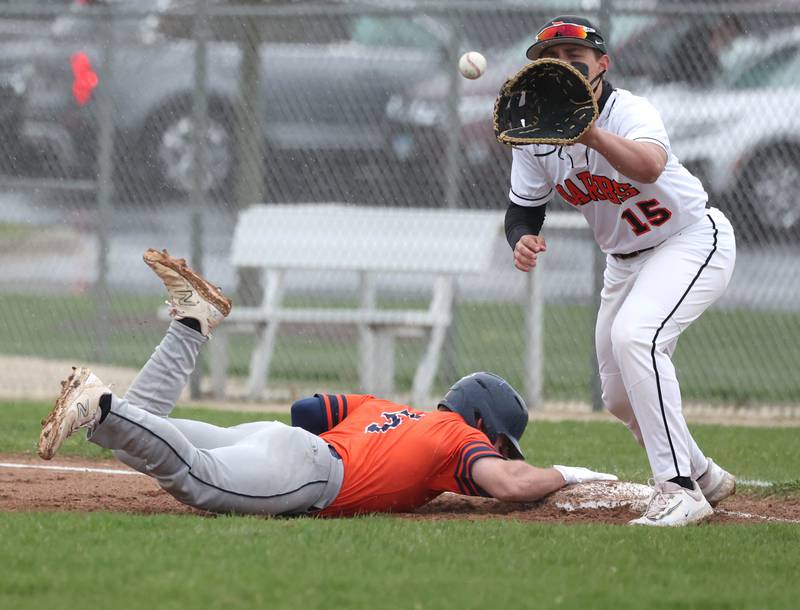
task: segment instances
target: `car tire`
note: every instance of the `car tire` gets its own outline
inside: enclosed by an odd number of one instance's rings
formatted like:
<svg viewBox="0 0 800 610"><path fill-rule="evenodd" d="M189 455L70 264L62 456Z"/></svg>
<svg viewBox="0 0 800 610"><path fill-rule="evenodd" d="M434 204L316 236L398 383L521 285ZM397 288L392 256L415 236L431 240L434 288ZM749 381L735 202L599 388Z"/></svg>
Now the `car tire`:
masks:
<svg viewBox="0 0 800 610"><path fill-rule="evenodd" d="M774 237L780 238L797 234L800 230L800 208L797 204L797 194L800 190L800 146L792 144L780 144L763 149L752 157L751 161L744 168L740 185L735 194L735 212L740 223L758 230L757 240L769 240Z"/></svg>
<svg viewBox="0 0 800 610"><path fill-rule="evenodd" d="M176 103L163 107L149 120L142 139L143 164L147 169L148 188L156 187L160 194L181 198L187 197L194 189L192 164L194 151L193 115L191 103ZM235 138L232 126L232 111L225 105L217 101L209 103L205 154L208 171L204 172L203 190L213 201L228 197L235 166Z"/></svg>

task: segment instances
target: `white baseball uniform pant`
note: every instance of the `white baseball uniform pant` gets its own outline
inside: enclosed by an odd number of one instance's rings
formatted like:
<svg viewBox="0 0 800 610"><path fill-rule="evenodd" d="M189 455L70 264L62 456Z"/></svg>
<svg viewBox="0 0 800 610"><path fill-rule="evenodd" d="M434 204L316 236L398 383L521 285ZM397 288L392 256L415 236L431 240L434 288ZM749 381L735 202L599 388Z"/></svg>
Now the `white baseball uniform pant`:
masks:
<svg viewBox="0 0 800 610"><path fill-rule="evenodd" d="M671 358L681 333L724 293L733 272L736 254L734 231L730 223L721 211L711 207L701 220L687 227L652 250L624 260L608 255L596 329L596 345L603 401L607 409L624 423L646 450L655 481L662 482L677 476L688 476L695 480L704 473L708 465L707 459L691 436L683 415L680 388Z"/></svg>
<svg viewBox="0 0 800 610"><path fill-rule="evenodd" d="M213 512L251 514L300 514L320 510L333 502L339 492L343 478L343 463L323 439L304 430L275 421L254 422L226 428L199 421L170 418L170 414L193 370L200 349L207 339L179 322L172 322L166 335L122 399L113 395L110 412L104 421L90 433L89 440L113 451L118 459L155 479L163 489L185 504Z"/></svg>

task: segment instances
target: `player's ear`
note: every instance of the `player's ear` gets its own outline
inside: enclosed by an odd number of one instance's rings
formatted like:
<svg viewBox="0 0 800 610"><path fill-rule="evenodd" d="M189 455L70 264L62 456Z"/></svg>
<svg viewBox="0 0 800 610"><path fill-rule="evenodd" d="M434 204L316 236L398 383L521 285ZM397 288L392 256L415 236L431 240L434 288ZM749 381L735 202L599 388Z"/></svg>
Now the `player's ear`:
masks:
<svg viewBox="0 0 800 610"><path fill-rule="evenodd" d="M610 67L611 62L609 54L604 54L599 57L598 62L600 66L603 71L608 71Z"/></svg>

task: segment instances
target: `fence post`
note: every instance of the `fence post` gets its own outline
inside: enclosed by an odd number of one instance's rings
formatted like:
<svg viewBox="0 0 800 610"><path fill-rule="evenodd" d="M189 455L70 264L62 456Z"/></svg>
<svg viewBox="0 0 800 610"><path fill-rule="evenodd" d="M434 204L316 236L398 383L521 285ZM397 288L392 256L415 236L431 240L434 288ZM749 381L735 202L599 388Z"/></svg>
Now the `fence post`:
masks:
<svg viewBox="0 0 800 610"><path fill-rule="evenodd" d="M234 191L234 205L237 213L249 206L263 201L264 186L265 148L259 111L259 103L262 77L260 47L262 41L258 18L253 15L247 15L242 17L240 34L234 39L241 52L241 63L239 69L238 99L235 110L235 131L236 161ZM258 306L263 290L260 273L253 269L239 269L237 273L237 298L242 305Z"/></svg>
<svg viewBox="0 0 800 610"><path fill-rule="evenodd" d="M543 275L543 262L546 257L539 257L535 269L528 272L526 281L525 338L525 353L524 366L525 370L524 385L524 394L529 410L538 408L542 405L544 351L543 346L544 320Z"/></svg>
<svg viewBox="0 0 800 610"><path fill-rule="evenodd" d="M204 182L207 171L206 139L208 126L207 80L207 43L208 33L207 10L207 0L196 0L196 8L193 26L193 36L195 44L195 63L193 97L193 148L191 229L190 242L192 266L199 274L203 275L203 218L206 205L206 190ZM199 353L195 368L190 378L189 388L190 398L195 399L199 397L203 366L203 355Z"/></svg>
<svg viewBox="0 0 800 610"><path fill-rule="evenodd" d="M449 90L452 94L447 97L447 123L449 127L447 134L445 146L445 187L444 196L445 206L449 209L459 207L459 181L462 158L460 146L460 129L461 123L459 110L462 91L461 77L455 67L458 60L458 53L460 49L460 38L458 31L454 29L449 38L446 53L446 59L449 70Z"/></svg>
<svg viewBox="0 0 800 610"><path fill-rule="evenodd" d="M113 207L112 203L113 191L113 149L114 131L112 111L112 104L109 79L113 79L114 41L115 22L113 8L106 13L103 28L99 28L101 35L104 30L107 35L103 36L101 80L97 89L99 113L98 158L98 171L96 196L97 218L98 256L97 263L98 273L94 291L95 312L98 323L96 327L97 334L94 352L94 357L100 362L108 362L110 358L109 339L110 296L108 290L108 251L110 247L109 233Z"/></svg>
<svg viewBox="0 0 800 610"><path fill-rule="evenodd" d="M462 86L461 76L455 68L459 55L461 40L458 30L454 28L451 32L446 49L446 60L449 67L449 89L452 93L447 99L447 121L450 128L447 132L445 147L445 169L444 201L446 209L455 209L460 206L460 181L462 158L460 135L461 122L459 109L461 100ZM457 325L458 309L455 305L452 310L452 318L451 323L446 332L442 358L441 375L446 380L446 384L451 384L456 380L458 371L457 360Z"/></svg>

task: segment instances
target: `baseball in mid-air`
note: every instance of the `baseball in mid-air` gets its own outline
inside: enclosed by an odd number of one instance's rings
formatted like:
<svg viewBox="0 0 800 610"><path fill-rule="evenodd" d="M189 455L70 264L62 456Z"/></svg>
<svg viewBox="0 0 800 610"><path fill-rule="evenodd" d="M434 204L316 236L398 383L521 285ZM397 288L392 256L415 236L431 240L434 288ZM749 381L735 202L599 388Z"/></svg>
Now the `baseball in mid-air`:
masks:
<svg viewBox="0 0 800 610"><path fill-rule="evenodd" d="M475 51L471 51L463 54L459 59L458 66L460 72L466 79L477 79L485 72L487 65L487 59L480 53Z"/></svg>

